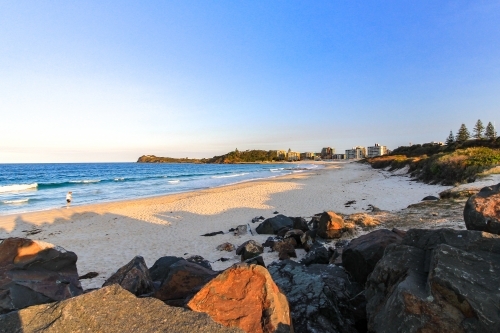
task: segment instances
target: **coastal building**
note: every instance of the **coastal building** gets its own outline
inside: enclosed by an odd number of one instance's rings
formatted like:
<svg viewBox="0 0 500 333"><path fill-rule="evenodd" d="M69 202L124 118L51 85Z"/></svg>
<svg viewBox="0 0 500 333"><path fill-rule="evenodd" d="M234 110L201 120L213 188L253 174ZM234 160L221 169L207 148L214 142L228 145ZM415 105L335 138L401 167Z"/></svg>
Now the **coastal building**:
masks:
<svg viewBox="0 0 500 333"><path fill-rule="evenodd" d="M332 157L332 159L337 160L343 160L347 157L346 156L345 154L333 154Z"/></svg>
<svg viewBox="0 0 500 333"><path fill-rule="evenodd" d="M381 156L387 154L387 147L385 146L381 146L381 145L377 143L376 142L374 146L369 146L368 149L367 157L369 158L377 156Z"/></svg>
<svg viewBox="0 0 500 333"><path fill-rule="evenodd" d="M287 154L287 160L290 161L299 161L300 159L300 155L302 155L298 152L291 151L290 148Z"/></svg>
<svg viewBox="0 0 500 333"><path fill-rule="evenodd" d="M321 150L321 155L320 155L322 159L332 159L332 155L335 154L335 149L336 148L326 147Z"/></svg>
<svg viewBox="0 0 500 333"><path fill-rule="evenodd" d="M287 156L287 152L284 150L277 150L277 156L278 160L286 160Z"/></svg>
<svg viewBox="0 0 500 333"><path fill-rule="evenodd" d="M351 149L345 150L345 158L348 159L358 159L365 158L366 156L366 148L361 146L356 146Z"/></svg>

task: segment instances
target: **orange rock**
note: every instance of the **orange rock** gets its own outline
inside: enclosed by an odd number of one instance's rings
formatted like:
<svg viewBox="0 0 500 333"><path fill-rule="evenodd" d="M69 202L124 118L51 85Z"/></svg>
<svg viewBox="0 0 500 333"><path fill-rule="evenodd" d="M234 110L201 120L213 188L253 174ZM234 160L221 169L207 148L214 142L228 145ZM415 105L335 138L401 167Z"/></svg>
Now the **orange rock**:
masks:
<svg viewBox="0 0 500 333"><path fill-rule="evenodd" d="M329 239L336 238L340 238L344 227L344 221L342 217L333 212L324 212L320 218L318 229L318 235L323 238Z"/></svg>
<svg viewBox="0 0 500 333"><path fill-rule="evenodd" d="M276 285L266 268L257 265L239 264L228 269L204 286L188 303L188 307L194 311L205 312L215 321L229 327L238 327L246 332L261 333L282 332L293 332L288 301L285 296Z"/></svg>

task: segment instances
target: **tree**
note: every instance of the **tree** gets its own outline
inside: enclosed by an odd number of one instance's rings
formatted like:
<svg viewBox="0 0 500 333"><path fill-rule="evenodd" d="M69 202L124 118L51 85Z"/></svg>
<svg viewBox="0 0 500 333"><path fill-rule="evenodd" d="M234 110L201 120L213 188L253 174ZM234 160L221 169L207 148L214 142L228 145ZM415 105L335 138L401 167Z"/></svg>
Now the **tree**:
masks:
<svg viewBox="0 0 500 333"><path fill-rule="evenodd" d="M480 119L478 119L475 125L474 130L474 138L478 140L483 138L483 132L484 128L483 124Z"/></svg>
<svg viewBox="0 0 500 333"><path fill-rule="evenodd" d="M451 130L450 133L447 139L446 140L446 145L451 145L455 143L454 135L453 134Z"/></svg>
<svg viewBox="0 0 500 333"><path fill-rule="evenodd" d="M456 136L456 142L458 143L462 143L466 141L470 138L470 134L465 124L462 124Z"/></svg>
<svg viewBox="0 0 500 333"><path fill-rule="evenodd" d="M485 133L485 137L488 139L492 140L496 139L497 134L494 127L491 122L489 122L486 127Z"/></svg>

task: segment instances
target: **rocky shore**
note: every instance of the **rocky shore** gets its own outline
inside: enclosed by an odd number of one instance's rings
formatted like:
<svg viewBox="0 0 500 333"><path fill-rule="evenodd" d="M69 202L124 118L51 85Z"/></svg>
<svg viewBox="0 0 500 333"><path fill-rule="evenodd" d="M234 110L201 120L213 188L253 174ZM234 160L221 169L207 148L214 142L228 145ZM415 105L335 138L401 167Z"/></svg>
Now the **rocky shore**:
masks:
<svg viewBox="0 0 500 333"><path fill-rule="evenodd" d="M0 332L66 332L70 331L137 332L322 332L500 332L499 292L500 274L500 184L484 188L467 199L463 207L462 230L439 228L388 229L383 227L388 215L373 207L370 212L346 215L329 211L317 214L308 220L279 214L267 219L258 216L253 219L256 234L268 237L264 243L251 239L241 244L221 243L216 249L221 253L236 252L241 262L222 270L214 270L210 262L198 255L185 258L174 256L160 257L149 269L142 257L137 256L109 277L100 288L82 290L81 281L90 276L78 276L77 254L51 244L25 238L6 238L0 246ZM442 215L451 199L443 192L444 199L430 198L423 204ZM279 259L266 265L261 255L266 251L276 252ZM231 231L236 237L251 230L250 225L238 225ZM298 251L306 251L302 259L293 261ZM218 237L215 232L205 237Z"/></svg>

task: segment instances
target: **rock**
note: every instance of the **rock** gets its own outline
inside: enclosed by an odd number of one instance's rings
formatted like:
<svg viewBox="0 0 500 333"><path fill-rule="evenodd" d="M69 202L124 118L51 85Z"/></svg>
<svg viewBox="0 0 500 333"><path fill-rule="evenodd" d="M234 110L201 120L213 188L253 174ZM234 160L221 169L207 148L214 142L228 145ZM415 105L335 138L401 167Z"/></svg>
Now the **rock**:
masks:
<svg viewBox="0 0 500 333"><path fill-rule="evenodd" d="M234 235L237 236L239 236L244 235L248 233L247 226L245 225L239 225L234 231Z"/></svg>
<svg viewBox="0 0 500 333"><path fill-rule="evenodd" d="M88 273L87 273L81 276L79 276L79 280L87 279L91 279L96 277L100 274L96 272L90 272Z"/></svg>
<svg viewBox="0 0 500 333"><path fill-rule="evenodd" d="M380 221L365 213L356 213L348 216L345 221L346 223L350 222L353 223L358 226L365 227L374 227L379 225Z"/></svg>
<svg viewBox="0 0 500 333"><path fill-rule="evenodd" d="M219 232L215 232L207 233L200 236L214 236L220 234L224 234L224 232L222 231L217 231Z"/></svg>
<svg viewBox="0 0 500 333"><path fill-rule="evenodd" d="M166 304L176 306L184 306L194 294L196 294L201 288L218 274L218 273L204 267L198 264L186 261L187 260L182 259L171 265L168 270L168 274L162 282L158 290L152 296L165 302Z"/></svg>
<svg viewBox="0 0 500 333"><path fill-rule="evenodd" d="M262 216L258 217L254 217L251 222L253 223L258 222L261 220L262 220L266 219Z"/></svg>
<svg viewBox="0 0 500 333"><path fill-rule="evenodd" d="M342 258L342 262L344 267L359 284L364 285L368 276L373 270L378 261L382 258L385 248L390 244L397 244L401 242L402 237L395 233L387 229L380 229L354 239L343 249Z"/></svg>
<svg viewBox="0 0 500 333"><path fill-rule="evenodd" d="M244 261L251 258L258 256L263 253L263 247L258 243L253 240L249 240L244 243L237 248L236 253L237 255L241 255L241 261Z"/></svg>
<svg viewBox="0 0 500 333"><path fill-rule="evenodd" d="M300 263L305 265L308 266L312 264L329 264L330 256L328 249L323 246L323 245L319 243L315 243L307 254L300 262Z"/></svg>
<svg viewBox="0 0 500 333"><path fill-rule="evenodd" d="M321 215L319 223L317 235L323 238L327 239L340 238L344 227L344 221L342 217L338 215L333 212L325 212Z"/></svg>
<svg viewBox="0 0 500 333"><path fill-rule="evenodd" d="M229 327L237 327L247 332L293 332L287 298L281 293L266 268L256 265L239 264L228 269L211 281L192 298L188 305L191 310L206 313L215 321Z"/></svg>
<svg viewBox="0 0 500 333"><path fill-rule="evenodd" d="M273 248L274 250L275 251L279 253L279 259L282 260L289 259L292 257L297 257L295 249L295 247L292 242L284 240L283 240L276 243L275 244Z"/></svg>
<svg viewBox="0 0 500 333"><path fill-rule="evenodd" d="M309 226L310 230L314 230L318 229L320 218L322 214L321 212L320 214L313 215L312 217L309 223L308 224L308 228Z"/></svg>
<svg viewBox="0 0 500 333"><path fill-rule="evenodd" d="M382 210L377 207L373 205L369 204L368 205L367 211L368 210L372 212L382 212L380 211Z"/></svg>
<svg viewBox="0 0 500 333"><path fill-rule="evenodd" d="M315 230L308 230L310 231L306 231L301 237L301 242L302 246L306 251L310 251L310 249L315 242L316 241L316 237L317 231Z"/></svg>
<svg viewBox="0 0 500 333"><path fill-rule="evenodd" d="M288 217L285 216L280 214L273 217L265 220L256 228L256 232L260 234L275 234L279 231L278 230L284 227L287 227L292 228L293 226L293 220Z"/></svg>
<svg viewBox="0 0 500 333"><path fill-rule="evenodd" d="M304 234L305 233L301 230L297 229L292 229L285 233L284 238L285 239L292 238L294 239L296 244L297 244L297 247L302 247L302 243L301 238Z"/></svg>
<svg viewBox="0 0 500 333"><path fill-rule="evenodd" d="M293 229L290 227L284 227L280 229L276 232L276 234L277 236L283 238L286 234L288 232Z"/></svg>
<svg viewBox="0 0 500 333"><path fill-rule="evenodd" d="M300 217L292 217L293 223L292 228L304 231L304 232L309 230L308 224L306 220L304 218Z"/></svg>
<svg viewBox="0 0 500 333"><path fill-rule="evenodd" d="M122 267L103 283L103 287L105 287L114 284L120 285L121 287L137 296L150 293L155 290L154 285L143 257L139 256L135 256L129 263Z"/></svg>
<svg viewBox="0 0 500 333"><path fill-rule="evenodd" d="M423 198L422 201L436 201L441 200L438 197L434 196L427 196Z"/></svg>
<svg viewBox="0 0 500 333"><path fill-rule="evenodd" d="M368 278L366 285L367 311L369 318L369 329L374 332L500 332L500 312L498 306L500 299L498 288L500 284L500 236L478 231L460 231L448 229L429 230L413 229L408 231L401 243L388 246L383 257Z"/></svg>
<svg viewBox="0 0 500 333"><path fill-rule="evenodd" d="M237 329L225 327L213 321L208 315L166 305L162 302L153 298L137 298L132 294L117 285L112 285L86 294L56 303L50 304L33 306L23 310L0 316L0 333L21 332L29 333L40 332L105 332L109 333L136 332L150 333L157 332L182 333L194 331L199 332L229 333L244 332Z"/></svg>
<svg viewBox="0 0 500 333"><path fill-rule="evenodd" d="M278 261L268 266L269 271L278 286L286 296L290 305L290 309L295 332L305 333L326 332L342 332L353 333L366 331L366 318L364 312L365 306L361 286L354 282L350 281L348 276L342 268L335 266L314 264L309 266L305 266L290 260Z"/></svg>
<svg viewBox="0 0 500 333"><path fill-rule="evenodd" d="M230 252L235 250L235 246L232 244L227 242L217 246L217 248L216 249L220 251L225 251Z"/></svg>
<svg viewBox="0 0 500 333"><path fill-rule="evenodd" d="M329 264L331 264L339 266L343 266L342 257L343 249L342 247L334 249L334 252L329 261Z"/></svg>
<svg viewBox="0 0 500 333"><path fill-rule="evenodd" d="M170 256L165 256L160 258L155 262L153 266L149 268L150 275L153 281L160 281L161 284L168 275L170 266L177 262L184 259L180 257Z"/></svg>
<svg viewBox="0 0 500 333"><path fill-rule="evenodd" d="M34 305L48 303L62 300L79 295L83 293L80 283L76 265L77 255L62 248L45 242L21 238L7 238L0 243L0 314Z"/></svg>
<svg viewBox="0 0 500 333"><path fill-rule="evenodd" d="M264 247L268 247L273 248L275 243L276 243L277 240L273 237L268 237L266 241L261 245Z"/></svg>
<svg viewBox="0 0 500 333"><path fill-rule="evenodd" d="M478 193L470 197L467 201L464 210L464 218L466 226L468 230L475 230L484 231L495 234L500 234L500 182L499 184L482 188Z"/></svg>
<svg viewBox="0 0 500 333"><path fill-rule="evenodd" d="M245 260L244 263L248 264L259 265L265 268L266 268L266 266L262 256L259 256L255 257Z"/></svg>
<svg viewBox="0 0 500 333"><path fill-rule="evenodd" d="M279 212L278 211L274 211L273 214L279 214Z"/></svg>
<svg viewBox="0 0 500 333"><path fill-rule="evenodd" d="M211 263L207 260L205 260L202 256L196 255L194 255L187 258L186 257L186 261L197 264L205 268L212 270Z"/></svg>

